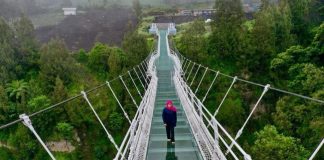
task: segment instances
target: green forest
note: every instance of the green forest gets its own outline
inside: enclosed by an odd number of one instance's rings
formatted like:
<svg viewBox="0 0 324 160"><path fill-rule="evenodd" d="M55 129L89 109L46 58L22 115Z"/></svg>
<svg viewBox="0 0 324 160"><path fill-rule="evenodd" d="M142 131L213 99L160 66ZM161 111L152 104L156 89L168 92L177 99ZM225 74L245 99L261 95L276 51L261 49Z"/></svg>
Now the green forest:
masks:
<svg viewBox="0 0 324 160"><path fill-rule="evenodd" d="M324 100L324 9L323 1L313 0L280 0L278 4L263 0L259 11L254 14L254 19L247 19L242 10L240 0L216 0L215 5L216 12L212 23L208 24L201 19L178 27L178 34L171 38L179 52L192 61L220 72L265 85L270 84L275 87L321 100ZM266 160L278 159L285 160L308 159L324 136L324 115L323 104L293 96L273 91L269 91L264 97L238 141L253 159ZM263 88L259 88L247 83L237 82L231 90L222 107L216 117L234 137L248 116L253 106L262 92ZM213 114L221 101L232 81L224 76L219 76L204 104ZM214 77L216 73L208 72L197 94L198 98L202 99ZM195 90L201 79L197 78L191 88ZM324 157L323 147L316 157L320 159ZM202 77L205 69L200 69L197 77ZM189 78L189 83L193 79L194 71ZM191 68L192 64L188 68L188 73ZM198 64L193 70L197 70Z"/></svg>
<svg viewBox="0 0 324 160"><path fill-rule="evenodd" d="M253 14L253 19L246 19L240 0L216 0L214 8L218 11L213 16L213 23L207 23L199 19L193 22L177 26L178 34L170 38L175 48L187 58L224 73L262 84L270 84L275 87L318 99L324 100L324 3L320 0L280 0L276 3L263 0L259 11ZM30 114L51 106L104 83L108 80L113 80L110 84L132 120L137 110L121 81L114 79L122 74L132 94L139 104L140 97L126 73L145 59L155 47L152 36L142 32L148 29L145 14L141 6L138 0L133 3L134 12L140 21L138 26L130 25L120 47L97 43L88 51L81 49L76 52L69 51L62 39L54 38L46 44L40 44L35 37L34 27L29 18L23 15L16 21L10 24L0 16L0 125L16 120L23 113ZM269 90L238 141L247 153L251 154L253 159L268 160L291 160L308 159L324 136L324 112L322 104L276 92ZM114 146L110 143L100 125L85 100L80 97L31 118L34 128L45 142L62 143L69 147L63 152L53 152L55 157L59 160L72 159L113 159L116 153ZM234 137L248 115L252 106L262 91L261 88L238 82L229 94L216 118L229 132ZM34 136L21 122L0 131L0 159L27 159L42 160L50 158ZM119 145L130 125L108 87L102 87L87 95L104 123ZM221 100L232 80L219 76L204 104L213 113ZM196 96L202 99L214 77L214 73L208 72ZM136 78L135 82L143 95L144 89L141 84L145 80ZM324 156L324 148L318 153L317 160ZM199 80L195 80L192 86L193 90L198 85ZM203 69L198 74L203 75ZM136 74L131 72L135 79Z"/></svg>
<svg viewBox="0 0 324 160"><path fill-rule="evenodd" d="M22 15L19 19L12 24L8 24L4 19L0 17L0 68L0 121L1 125L17 119L21 113L30 114L36 112L74 96L79 95L82 90L86 91L115 78L110 84L130 117L132 119L137 109L120 81L117 77L122 74L125 82L129 87L139 105L140 98L126 73L145 59L149 54L153 45L152 40L148 41L146 36L139 34L136 27L130 25L122 43L121 47L111 46L97 42L90 51L80 50L72 53L68 50L63 40L55 38L45 44L39 44L35 37L33 24L27 17ZM111 159L116 155L116 150L107 138L100 125L85 100L81 97L55 107L49 111L38 115L31 118L34 128L45 142L62 143L69 147L63 152L54 152L54 156L58 159ZM18 123L0 131L0 159L51 159L34 136L23 124ZM129 125L117 103L108 87L104 86L88 94L89 99L118 144L123 140L124 133L128 130ZM136 78L134 71L130 71L142 95L145 89L140 85L145 80Z"/></svg>

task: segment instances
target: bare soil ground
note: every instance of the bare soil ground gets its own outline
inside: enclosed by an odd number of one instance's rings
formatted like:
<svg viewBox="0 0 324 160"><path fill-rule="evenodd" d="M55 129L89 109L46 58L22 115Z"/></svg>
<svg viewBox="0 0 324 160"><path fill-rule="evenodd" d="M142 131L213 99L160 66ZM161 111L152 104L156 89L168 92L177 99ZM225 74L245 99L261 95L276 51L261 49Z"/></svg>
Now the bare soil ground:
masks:
<svg viewBox="0 0 324 160"><path fill-rule="evenodd" d="M63 21L56 25L52 26L40 27L36 29L36 33L37 37L41 43L47 43L50 39L58 37L59 38L64 39L69 49L74 51L83 48L87 50L91 49L94 43L97 42L107 43L107 44L120 46L125 33L126 33L128 24L132 23L134 27L137 23L137 19L131 9L123 7L114 7L107 10L100 10L98 9L89 11L83 14L78 15L74 16L67 16Z"/></svg>

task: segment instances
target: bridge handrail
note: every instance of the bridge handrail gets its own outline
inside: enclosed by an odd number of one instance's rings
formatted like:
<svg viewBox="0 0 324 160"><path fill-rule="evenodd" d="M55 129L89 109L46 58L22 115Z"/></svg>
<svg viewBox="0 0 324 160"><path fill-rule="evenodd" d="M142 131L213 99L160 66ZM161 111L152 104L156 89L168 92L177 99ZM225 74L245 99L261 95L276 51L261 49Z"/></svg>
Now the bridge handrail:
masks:
<svg viewBox="0 0 324 160"><path fill-rule="evenodd" d="M234 77L209 68L202 65L198 63L196 63L192 61L180 54L178 50L174 47L176 51L172 50L171 52L178 57L179 61L179 64L186 66L186 65L189 61L189 64L186 69L185 68L186 72L181 74L185 75L189 67L190 63L199 64L199 68L202 67L207 71L207 70L216 73L216 75L205 96L203 100L203 102L206 98L209 91L214 83L214 82L218 75L233 79L233 82L238 81L239 81L252 85L264 88L263 92L256 104L254 106L248 117L239 131L238 131L234 140L235 140L240 137L245 126L247 122L250 118L254 111L256 107L264 95L268 90L272 90L278 92L305 99L316 102L322 104L324 104L324 100L322 100L306 96L288 91L276 88L269 85L270 84L265 85L247 80L239 78L236 76ZM323 138L321 142L319 145L315 150L312 155L309 159L310 159L314 158L318 151L322 146L324 142ZM230 152L231 151L231 147L236 144L232 144L236 141L231 141L233 142L229 147L226 154ZM215 113L216 115L219 108L218 108ZM183 68L181 68L182 73L183 72ZM191 70L189 74L190 76L191 72ZM193 65L192 70L194 66L195 65ZM226 97L227 96L223 97L226 98Z"/></svg>
<svg viewBox="0 0 324 160"><path fill-rule="evenodd" d="M136 72L135 68L131 68L133 69L127 71L119 76L106 82L106 83L101 84L86 91L83 91L79 94L62 101L48 107L32 113L28 114L20 114L19 119L10 122L1 126L0 125L0 130L11 126L16 124L22 121L24 125L30 129L30 130L35 136L39 142L40 142L51 158L51 159L55 160L55 158L51 152L40 137L39 136L36 131L33 127L30 118L38 115L52 110L60 106L76 99L82 97L84 98L93 112L96 116L98 121L99 121L106 132L107 135L110 141L114 144L115 148L119 151L119 148L115 143L112 136L111 136L106 128L103 124L101 120L92 106L92 105L87 97L87 94L91 93L107 85L107 83L110 83L122 78L121 77L127 75L125 74L132 75L130 74L133 70L134 71ZM151 60L153 56L153 54L157 52L155 50L154 53L152 53L144 60L139 64L141 64L143 68L141 69L145 70L146 65L144 68L142 63L148 63L147 61ZM148 72L147 78L148 77L148 75L155 77L152 73L155 69L154 67L152 70L152 64L151 67L147 66ZM132 80L137 80L138 78L141 83L140 77L139 76L135 79L132 78ZM143 74L144 79L146 78ZM126 135L129 134L127 131ZM135 82L133 84L136 86Z"/></svg>
<svg viewBox="0 0 324 160"><path fill-rule="evenodd" d="M199 108L200 107L204 110L201 110L202 117L201 118L205 118L208 124L212 126L214 130L215 133L218 127L222 130L222 131L231 141L237 149L241 152L245 159L251 159L250 157L241 147L234 139L224 128L209 111L198 98L187 84L181 77L180 70L175 71L179 73L180 74L174 74L178 77L176 77L180 83L177 83L182 86L183 89L186 93L188 97L188 99L192 99L194 101L192 101L194 106L192 107L196 107ZM239 159L237 157L230 147L219 133L218 135L219 137L227 149L229 149L229 151L235 159ZM201 122L203 123L205 122L201 119ZM211 122L215 122L217 124L215 124ZM200 113L195 112L198 114ZM177 57L177 55L174 56ZM207 115L205 113L206 111ZM208 114L209 118L207 116Z"/></svg>
<svg viewBox="0 0 324 160"><path fill-rule="evenodd" d="M146 152L148 143L143 141L149 140L142 140L145 129L150 131L150 124L149 126L143 126L145 121L148 121L144 118L151 119L152 117L148 115L153 115L153 111L152 107L154 107L156 88L157 90L157 82L158 80L156 71L156 67L154 63L156 59L160 56L159 47L158 45L158 51L154 51L149 57L147 64L147 72L145 73L147 77L151 77L151 80L149 84L141 102L139 106L135 116L132 121L130 128L125 136L120 148L114 159L115 160L128 158L126 159L141 159L146 156ZM145 147L140 147L143 145L139 143L144 143ZM149 128L145 128L145 127L149 127ZM148 134L150 133L145 133Z"/></svg>

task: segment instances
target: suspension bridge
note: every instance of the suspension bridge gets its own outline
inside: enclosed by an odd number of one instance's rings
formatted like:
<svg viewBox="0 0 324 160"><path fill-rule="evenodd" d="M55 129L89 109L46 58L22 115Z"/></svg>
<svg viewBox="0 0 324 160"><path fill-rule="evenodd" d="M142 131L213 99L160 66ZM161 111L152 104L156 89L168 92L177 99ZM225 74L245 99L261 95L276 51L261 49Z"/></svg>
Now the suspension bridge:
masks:
<svg viewBox="0 0 324 160"><path fill-rule="evenodd" d="M152 24L149 32L158 36L158 43L155 49L142 63L130 70L125 74L87 91L81 91L80 94L39 111L31 114L21 114L18 119L7 124L0 126L0 131L18 123L23 123L33 134L48 154L52 160L56 159L51 151L39 135L33 126L31 118L49 111L63 104L78 98L83 98L100 124L108 139L113 145L117 152L114 160L125 159L139 160L146 159L152 160L163 159L174 159L197 160L206 159L210 160L239 159L249 160L254 159L241 146L237 141L240 137L262 99L269 90L324 104L324 101L279 89L273 87L268 84L264 85L249 81L214 70L192 61L170 48L167 35L176 34L175 24L168 24L166 30L159 30L156 24ZM259 87L261 87L263 91L257 99L245 121L233 137L215 117L223 105L228 95L234 84L238 81ZM120 145L116 143L113 136L109 131L92 104L91 100L88 98L88 94L95 92L102 87L106 87L112 94L130 125L130 126ZM178 108L178 118L177 125L175 129L175 138L176 142L174 145L167 142L165 130L161 116L165 101L171 99ZM213 92L212 87L220 76L228 78L231 83L215 112L211 113L206 107L204 103L210 92ZM131 118L120 101L112 86L112 81L120 81L130 97L133 103L138 108L135 116ZM202 99L195 96L203 82L207 72L213 73L212 81ZM324 139L323 138L308 160L313 159L319 151L324 143ZM138 105L129 87L133 87L141 98L141 102ZM126 77L130 80L133 86L129 86L125 82ZM141 93L137 83L138 81L145 92ZM196 88L191 87L195 80L198 84ZM199 70L203 73L199 78L198 74Z"/></svg>

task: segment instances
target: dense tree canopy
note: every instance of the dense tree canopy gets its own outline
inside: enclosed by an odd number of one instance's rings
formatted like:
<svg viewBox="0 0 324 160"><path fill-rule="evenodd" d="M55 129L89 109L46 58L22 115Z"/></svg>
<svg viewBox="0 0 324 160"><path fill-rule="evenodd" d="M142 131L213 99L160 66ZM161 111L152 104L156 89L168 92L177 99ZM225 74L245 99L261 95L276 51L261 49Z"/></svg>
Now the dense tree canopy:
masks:
<svg viewBox="0 0 324 160"><path fill-rule="evenodd" d="M198 23L192 23L180 28L185 30L175 37L176 47L188 58L225 73L238 76L253 81L290 91L317 99L323 100L324 76L324 61L323 17L320 12L323 5L316 0L282 0L277 3L269 0L263 0L260 9L254 15L252 21L244 18L240 2L233 0L216 0L215 5L216 12L213 25L200 23L205 28L211 27L211 31L205 30L197 30ZM262 100L238 142L243 145L245 150L250 151L253 159L307 159L317 146L323 135L323 106L319 103L276 92L269 92ZM259 96L260 92L253 87L237 81L233 87L216 117L233 136L243 123L255 101L255 97ZM215 112L215 106L218 106L227 90L228 82L221 76L217 78L214 88L215 92L209 94L209 98L204 103L211 112ZM203 96L209 86L202 83L196 96ZM210 73L204 81L211 82L214 75ZM323 149L318 153L317 158L324 157ZM198 37L194 37L197 31L202 31ZM200 42L207 46L207 51L202 46ZM197 86L193 83L193 89ZM203 71L197 74L202 75Z"/></svg>
<svg viewBox="0 0 324 160"><path fill-rule="evenodd" d="M132 29L125 38L123 49L114 46L98 43L88 52L82 49L74 54L67 49L64 41L57 38L51 40L41 46L36 40L34 33L34 27L31 22L26 16L22 16L9 26L3 18L0 18L0 107L0 120L2 124L15 120L23 113L29 114L44 109L78 94L82 91L104 83L108 80L115 78L143 60L149 53L146 37L140 35ZM103 132L98 132L99 125L92 112L82 97L57 106L50 111L36 116L32 118L33 126L45 142L52 142L56 144L63 140L68 144L74 146L75 150L70 153L65 152L61 153L54 152L56 158L60 156L64 159L111 159L115 154L114 148L107 140ZM0 133L0 158L17 159L43 159L49 157L26 127L20 124ZM100 117L108 127L111 132L115 134L116 141L120 143L129 126L111 93L107 88L97 89L95 94L88 94L89 98ZM133 116L136 109L120 82L114 81L114 89L121 103L125 106L129 114ZM126 85L133 86L130 81L125 80ZM130 92L135 93L135 88L130 87Z"/></svg>
<svg viewBox="0 0 324 160"><path fill-rule="evenodd" d="M265 126L264 129L259 132L256 133L257 140L255 142L254 146L252 147L252 151L254 159L259 160L274 160L283 159L281 160L288 159L307 159L309 155L305 149L299 144L299 141L292 137L287 137L281 134L279 134L274 126Z"/></svg>

